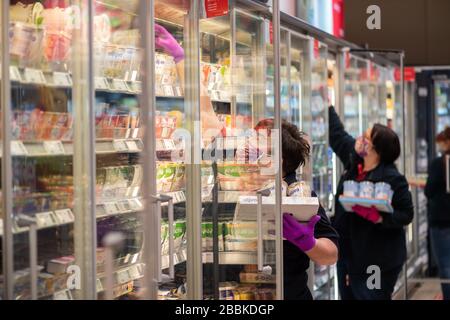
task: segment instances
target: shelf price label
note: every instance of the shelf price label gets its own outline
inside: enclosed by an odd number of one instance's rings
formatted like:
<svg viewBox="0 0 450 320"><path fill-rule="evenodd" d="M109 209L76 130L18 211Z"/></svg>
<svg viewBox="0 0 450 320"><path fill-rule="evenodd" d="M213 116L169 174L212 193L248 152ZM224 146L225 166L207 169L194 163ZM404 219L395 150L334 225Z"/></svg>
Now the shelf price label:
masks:
<svg viewBox="0 0 450 320"><path fill-rule="evenodd" d="M25 81L29 83L33 83L43 85L47 84L46 83L46 79L42 71L40 70L28 68L26 68L24 73L25 77Z"/></svg>
<svg viewBox="0 0 450 320"><path fill-rule="evenodd" d="M22 78L19 69L15 66L10 66L10 80L12 81L21 82L22 80Z"/></svg>
<svg viewBox="0 0 450 320"><path fill-rule="evenodd" d="M96 286L97 293L100 292L102 292L104 290L101 280L98 278L97 277Z"/></svg>
<svg viewBox="0 0 450 320"><path fill-rule="evenodd" d="M106 203L104 204L105 210L108 215L111 215L116 214L121 212L116 204L116 203L112 202L113 203Z"/></svg>
<svg viewBox="0 0 450 320"><path fill-rule="evenodd" d="M45 141L44 144L44 148L48 154L53 155L63 155L65 154L65 150L63 145L61 141Z"/></svg>
<svg viewBox="0 0 450 320"><path fill-rule="evenodd" d="M72 84L72 80L70 74L62 72L54 72L53 75L53 84L56 86L66 87L70 87Z"/></svg>
<svg viewBox="0 0 450 320"><path fill-rule="evenodd" d="M53 300L73 300L72 295L71 296L70 290L62 290L64 291L59 291L54 293L53 298Z"/></svg>
<svg viewBox="0 0 450 320"><path fill-rule="evenodd" d="M57 210L56 209L55 214L57 218L61 224L70 223L74 221L74 217L73 213L71 209L64 209L62 210Z"/></svg>
<svg viewBox="0 0 450 320"><path fill-rule="evenodd" d="M28 154L28 152L25 146L22 141L11 141L11 154L14 156L23 156Z"/></svg>
<svg viewBox="0 0 450 320"><path fill-rule="evenodd" d="M170 85L165 85L163 86L164 94L165 96L172 97L174 96L174 91L172 86Z"/></svg>
<svg viewBox="0 0 450 320"><path fill-rule="evenodd" d="M181 97L183 96L183 92L180 86L176 86L175 88L175 92L176 96Z"/></svg>
<svg viewBox="0 0 450 320"><path fill-rule="evenodd" d="M131 140L127 140L126 143L127 149L130 151L140 151L140 150L136 142L137 141Z"/></svg>
<svg viewBox="0 0 450 320"><path fill-rule="evenodd" d="M127 92L131 91L127 84L124 80L118 79L113 79L112 86L113 89L119 91L123 91Z"/></svg>
<svg viewBox="0 0 450 320"><path fill-rule="evenodd" d="M41 228L43 228L53 226L58 224L54 215L53 216L53 212L45 212L43 213L39 213L35 215L38 227Z"/></svg>
<svg viewBox="0 0 450 320"><path fill-rule="evenodd" d="M128 151L128 149L127 145L124 140L114 140L113 143L114 150L118 152Z"/></svg>
<svg viewBox="0 0 450 320"><path fill-rule="evenodd" d="M95 89L98 90L110 90L110 86L108 81L107 78L103 77L95 77L94 81L95 85Z"/></svg>
<svg viewBox="0 0 450 320"><path fill-rule="evenodd" d="M137 266L131 266L129 270L129 274L131 279L134 280L140 277L140 274L138 270Z"/></svg>
<svg viewBox="0 0 450 320"><path fill-rule="evenodd" d="M131 85L131 90L136 93L138 93L142 92L142 82L138 81L133 81L129 84Z"/></svg>

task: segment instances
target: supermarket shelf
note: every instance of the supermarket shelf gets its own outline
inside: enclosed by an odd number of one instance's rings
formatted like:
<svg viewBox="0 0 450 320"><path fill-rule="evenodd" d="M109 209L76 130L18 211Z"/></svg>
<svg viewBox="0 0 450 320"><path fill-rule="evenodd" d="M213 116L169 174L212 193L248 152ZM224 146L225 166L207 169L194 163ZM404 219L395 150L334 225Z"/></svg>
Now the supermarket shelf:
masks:
<svg viewBox="0 0 450 320"><path fill-rule="evenodd" d="M22 141L16 140L11 142L11 152L13 156L34 157L63 156L69 156L74 154L74 146L72 141L51 140L45 141ZM137 138L132 138L130 139L102 139L96 141L96 154L127 153L138 153L142 151L143 147L143 143L141 139ZM0 153L1 151L1 145L0 147Z"/></svg>
<svg viewBox="0 0 450 320"><path fill-rule="evenodd" d="M144 264L140 263L135 264L122 268L114 272L114 277L116 284L114 288L114 295L116 298L125 294L130 293L133 287L132 282L141 279L143 276ZM96 288L98 293L105 291L104 281L106 280L106 274L99 274L97 277ZM123 287L123 290L118 289Z"/></svg>
<svg viewBox="0 0 450 320"><path fill-rule="evenodd" d="M10 68L10 76L13 83L27 84L67 89L72 88L73 84L72 76L70 73L60 72L46 72L42 70L29 68L21 69L12 65ZM103 92L120 93L132 95L136 95L142 92L142 81L117 79L105 77L96 77L94 78L96 92ZM183 92L181 86L165 85L161 85L156 89L159 94L155 95L157 99L184 99ZM212 98L212 102L231 103L229 99ZM243 103L251 103L247 98Z"/></svg>
<svg viewBox="0 0 450 320"><path fill-rule="evenodd" d="M236 203L239 201L239 197L241 196L250 195L255 195L255 192L251 193L252 192L238 191L219 191L218 194L218 203L224 203L222 204L231 203ZM211 195L203 199L203 201L212 201Z"/></svg>
<svg viewBox="0 0 450 320"><path fill-rule="evenodd" d="M176 265L187 261L187 250L185 249L181 250L181 251L174 253L174 264ZM161 268L162 270L170 268L169 267L169 255L163 255L162 257L161 264Z"/></svg>
<svg viewBox="0 0 450 320"><path fill-rule="evenodd" d="M107 217L125 214L139 212L143 210L143 205L139 198L135 197L135 198L126 199L109 202L105 202L96 206L96 216L98 220ZM35 216L38 230L53 228L74 223L75 217L71 209L67 209L57 210L37 213L33 215ZM18 234L26 232L30 229L26 227L22 228L15 223L13 227L13 233ZM139 193L139 187L130 188L130 193L135 194ZM4 221L0 218L0 227ZM0 232L2 232L2 228L1 227Z"/></svg>
<svg viewBox="0 0 450 320"><path fill-rule="evenodd" d="M141 212L145 207L138 196L140 188L138 187L129 187L125 193L133 197L132 198L112 201L106 201L96 206L96 218L101 219L114 216ZM37 229L41 230L58 227L71 224L75 221L75 216L70 208L52 211L42 212L34 214L37 224ZM177 191L164 194L172 196L174 200L174 204L182 203L186 201L186 196L184 191ZM18 234L26 232L30 229L26 228L21 228L15 223L13 227L13 233ZM0 218L0 236L4 235L2 230L3 220ZM167 202L161 205L163 206L167 206Z"/></svg>
<svg viewBox="0 0 450 320"><path fill-rule="evenodd" d="M254 252L233 252L219 252L219 265L238 265L257 264L257 255L256 251ZM202 256L203 256L202 263L213 263L213 252L203 252ZM273 264L275 261L275 253L265 253L264 264Z"/></svg>

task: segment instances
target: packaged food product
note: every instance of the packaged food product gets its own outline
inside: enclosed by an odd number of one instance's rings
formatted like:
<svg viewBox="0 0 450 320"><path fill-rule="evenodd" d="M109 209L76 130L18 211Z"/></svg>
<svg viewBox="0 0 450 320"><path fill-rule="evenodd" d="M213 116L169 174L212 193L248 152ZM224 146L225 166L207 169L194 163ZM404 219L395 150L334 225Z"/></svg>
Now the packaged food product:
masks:
<svg viewBox="0 0 450 320"><path fill-rule="evenodd" d="M71 265L75 262L75 258L72 256L65 256L67 257L63 257L55 259L50 260L47 265L47 272L53 274L61 274L66 273L67 267Z"/></svg>
<svg viewBox="0 0 450 320"><path fill-rule="evenodd" d="M292 197L311 197L311 189L307 183L303 181L299 181L301 182L296 182L290 185L289 186L287 190L287 196Z"/></svg>
<svg viewBox="0 0 450 320"><path fill-rule="evenodd" d="M42 56L42 46L44 34L44 30L36 25L21 23L23 22L11 22L9 31L11 62L20 67L31 67L36 68L40 67L40 64Z"/></svg>
<svg viewBox="0 0 450 320"><path fill-rule="evenodd" d="M344 196L349 197L358 197L359 193L359 186L358 182L354 181L345 181L344 184Z"/></svg>
<svg viewBox="0 0 450 320"><path fill-rule="evenodd" d="M375 184L375 198L378 199L388 199L390 200L392 192L391 186L388 184L384 182L379 182Z"/></svg>
<svg viewBox="0 0 450 320"><path fill-rule="evenodd" d="M374 198L374 192L375 187L373 183L368 181L364 181L359 184L359 197L364 198Z"/></svg>

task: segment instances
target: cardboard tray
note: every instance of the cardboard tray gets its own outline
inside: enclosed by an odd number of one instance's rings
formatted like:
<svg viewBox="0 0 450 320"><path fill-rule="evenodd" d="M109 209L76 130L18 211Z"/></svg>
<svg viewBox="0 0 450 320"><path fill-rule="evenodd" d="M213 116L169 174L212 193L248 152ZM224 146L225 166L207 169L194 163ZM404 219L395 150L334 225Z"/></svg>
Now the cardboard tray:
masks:
<svg viewBox="0 0 450 320"><path fill-rule="evenodd" d="M319 207L319 199L316 197L282 197L282 212L291 213L299 222L308 222L312 217L318 213ZM257 206L257 196L240 196L235 212L235 220L256 220ZM264 220L274 219L275 205L275 197L262 197L262 215Z"/></svg>
<svg viewBox="0 0 450 320"><path fill-rule="evenodd" d="M393 208L391 204L388 200L378 199L361 198L355 197L348 197L340 196L339 201L344 208L347 212L353 212L352 207L356 205L358 205L366 207L370 207L375 206L380 212L393 213Z"/></svg>

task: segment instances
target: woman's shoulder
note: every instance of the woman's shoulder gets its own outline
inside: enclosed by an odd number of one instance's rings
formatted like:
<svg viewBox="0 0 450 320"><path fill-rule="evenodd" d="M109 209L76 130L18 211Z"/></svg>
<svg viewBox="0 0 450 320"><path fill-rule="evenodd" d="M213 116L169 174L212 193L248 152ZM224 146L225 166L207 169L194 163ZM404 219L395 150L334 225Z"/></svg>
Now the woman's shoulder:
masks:
<svg viewBox="0 0 450 320"><path fill-rule="evenodd" d="M390 164L386 164L384 165L383 176L384 179L393 180L402 180L406 181L406 177L401 173L400 172L397 167L394 163Z"/></svg>

